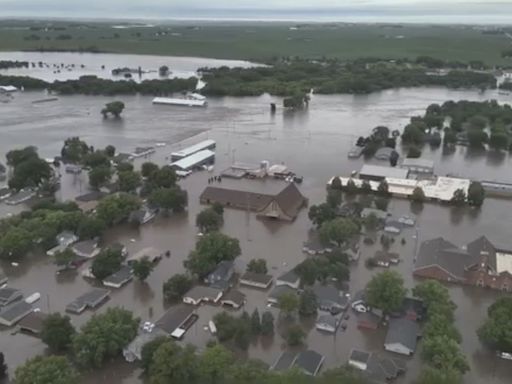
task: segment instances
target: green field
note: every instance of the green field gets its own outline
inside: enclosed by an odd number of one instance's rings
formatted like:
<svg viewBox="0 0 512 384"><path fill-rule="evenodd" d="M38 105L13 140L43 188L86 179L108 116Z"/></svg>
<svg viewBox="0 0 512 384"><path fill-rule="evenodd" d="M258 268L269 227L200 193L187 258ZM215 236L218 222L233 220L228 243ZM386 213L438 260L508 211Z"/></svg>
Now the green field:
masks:
<svg viewBox="0 0 512 384"><path fill-rule="evenodd" d="M271 23L224 24L216 23L197 25L181 23L160 25L153 27L132 27L124 29L111 28L113 24L94 23L9 21L1 21L0 26L0 50L89 50L93 48L101 51L121 53L193 56L264 61L276 56L297 56L311 58L323 57L349 59L364 57L395 58L414 58L421 55L425 55L446 60L468 62L472 60L479 60L489 64L512 65L512 60L501 58L501 52L512 49L512 40L503 33L488 34L474 27L454 26L398 25L332 24L309 24L299 25Z"/></svg>

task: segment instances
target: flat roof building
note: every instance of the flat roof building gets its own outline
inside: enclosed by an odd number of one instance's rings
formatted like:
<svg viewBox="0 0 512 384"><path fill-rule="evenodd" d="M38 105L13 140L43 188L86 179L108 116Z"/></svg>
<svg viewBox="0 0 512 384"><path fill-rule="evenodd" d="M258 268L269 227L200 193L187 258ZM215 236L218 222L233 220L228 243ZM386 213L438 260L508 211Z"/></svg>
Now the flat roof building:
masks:
<svg viewBox="0 0 512 384"><path fill-rule="evenodd" d="M187 157L203 150L210 150L215 149L217 143L213 140L209 139L203 141L175 152L171 153L171 160L176 161Z"/></svg>
<svg viewBox="0 0 512 384"><path fill-rule="evenodd" d="M208 150L202 150L191 155L171 163L170 166L176 170L183 171L188 171L200 167L204 165L210 165L214 163L215 155L214 151Z"/></svg>
<svg viewBox="0 0 512 384"><path fill-rule="evenodd" d="M241 276L239 281L241 285L249 286L263 289L267 289L272 283L273 277L270 275L263 274L251 272L246 272Z"/></svg>
<svg viewBox="0 0 512 384"><path fill-rule="evenodd" d="M365 180L370 180L379 182L388 178L407 179L408 173L409 173L408 169L382 166L368 164L364 164L359 173L359 178Z"/></svg>
<svg viewBox="0 0 512 384"><path fill-rule="evenodd" d="M66 306L66 311L76 314L81 314L84 310L88 308L93 309L97 307L102 303L109 297L110 291L106 289L96 288L82 295L77 298L72 302Z"/></svg>

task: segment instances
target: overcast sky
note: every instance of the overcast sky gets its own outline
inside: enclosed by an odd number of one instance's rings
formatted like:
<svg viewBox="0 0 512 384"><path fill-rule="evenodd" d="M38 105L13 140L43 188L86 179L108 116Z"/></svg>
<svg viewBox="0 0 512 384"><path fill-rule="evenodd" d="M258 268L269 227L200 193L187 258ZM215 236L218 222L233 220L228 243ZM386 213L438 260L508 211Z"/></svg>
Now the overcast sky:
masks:
<svg viewBox="0 0 512 384"><path fill-rule="evenodd" d="M482 23L491 22L491 15L499 17L512 23L512 0L348 0L90 0L86 1L66 0L0 0L0 17L21 16L48 17L46 16L122 18L178 18L182 17L213 18L252 18L276 16L276 19L301 15L307 16L307 12L323 12L328 16L340 19L354 17L379 17L383 19L401 17L406 21L430 15L434 22L436 18L431 15L449 16L457 20L453 15L463 15L470 16L477 21L482 18ZM253 10L263 11L257 17Z"/></svg>

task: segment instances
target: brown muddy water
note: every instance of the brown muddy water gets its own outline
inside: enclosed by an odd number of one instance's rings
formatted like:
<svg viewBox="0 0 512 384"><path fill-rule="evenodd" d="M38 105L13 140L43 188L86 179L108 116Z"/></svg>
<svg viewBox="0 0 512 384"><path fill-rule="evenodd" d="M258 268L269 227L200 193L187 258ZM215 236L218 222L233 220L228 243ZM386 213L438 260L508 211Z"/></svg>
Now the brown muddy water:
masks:
<svg viewBox="0 0 512 384"><path fill-rule="evenodd" d="M286 164L305 179L300 189L313 205L325 198L325 183L331 175L346 175L360 167L364 160L347 160L347 152L359 135L367 134L374 126L385 125L393 129L402 129L411 115L421 114L429 103L463 99L482 100L494 98L506 103L506 97L495 92L483 93L422 88L393 90L365 96L314 96L308 111L289 114L280 110L272 117L268 103L281 100L269 97L210 99L207 109L187 109L152 105L149 97L120 97L127 105L121 120L102 120L99 110L112 98L78 96L60 97L58 101L39 104L30 103L42 97L42 93L19 93L12 102L0 105L0 157L13 147L36 144L42 156L52 157L58 154L65 138L76 135L99 148L113 143L119 151L130 151L136 146L166 142L167 146L161 148L149 159L162 164L171 151L207 138L217 140L215 175L234 161L257 164L262 160ZM123 227L113 229L106 235L105 244L121 240L132 252L148 246L171 250L172 256L161 261L146 283L133 282L111 294L111 299L97 311L113 306L124 306L145 320L155 320L166 310L162 298L162 284L169 277L184 270L183 261L196 242L195 216L201 208L197 199L212 173L197 172L180 183L189 193L188 213L168 218L160 218L138 229ZM412 272L416 242L443 235L457 244L463 244L484 233L499 244L511 246L512 201L488 199L480 211L459 212L442 206L427 203L418 215L417 231L411 228L398 237L406 239L406 245L397 240L391 249L400 253L402 261L397 267L410 289L414 284ZM274 277L308 257L300 250L311 226L305 208L292 224L263 221L245 212L226 209L223 232L240 239L242 254L236 261L237 270L243 271L247 262L256 257L266 259ZM481 346L475 332L485 317L487 308L499 294L484 290L452 286L449 291L457 305L456 324L463 336L462 347L472 368L465 378L466 383L509 383L512 376L512 363L496 358ZM2 264L3 272L9 276L9 285L20 289L27 295L37 291L43 296L38 305L43 311L63 311L66 304L91 287L80 275L55 276L55 266L43 256L26 260L17 268ZM426 148L423 157L435 159L437 174L456 174L476 179L512 181L509 156L470 152L464 147L449 154ZM351 314L347 330L330 337L319 333L310 321L303 324L308 331L307 347L326 355L325 369L345 364L352 347L383 353L384 330L366 332L356 329L355 315ZM28 358L45 352L45 345L37 339L22 334L12 335L10 330L0 330L0 349L4 352L11 372ZM117 360L102 370L85 375L84 383L140 384L139 369ZM285 348L284 340L278 334L272 339L251 344L247 355L271 364ZM200 319L187 333L183 342L203 347L211 337L203 328L220 307L203 306L198 309ZM351 268L351 292L362 289L378 269L368 270L363 263L379 246L362 246L362 259ZM60 198L67 199L86 191L86 180L64 176ZM247 297L246 311L256 308L262 313L266 308L266 292L242 288ZM408 372L400 382L411 383L421 368L420 356L418 352L409 362ZM393 199L389 208L394 215L410 214L409 202ZM72 316L73 323L79 327L93 314L87 311L79 316ZM0 214L4 215L17 209L0 204ZM231 181L240 184L251 181Z"/></svg>

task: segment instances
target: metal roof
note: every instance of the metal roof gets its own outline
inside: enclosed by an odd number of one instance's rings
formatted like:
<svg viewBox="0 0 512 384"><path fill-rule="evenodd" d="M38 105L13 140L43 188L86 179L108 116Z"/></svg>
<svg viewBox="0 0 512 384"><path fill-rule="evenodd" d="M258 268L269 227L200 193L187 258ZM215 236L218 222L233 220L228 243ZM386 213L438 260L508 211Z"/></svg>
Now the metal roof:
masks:
<svg viewBox="0 0 512 384"><path fill-rule="evenodd" d="M417 340L419 332L419 325L414 321L404 318L397 319L390 319L388 330L385 341L385 345L392 344L401 344L412 352L414 352L416 348Z"/></svg>
<svg viewBox="0 0 512 384"><path fill-rule="evenodd" d="M216 144L215 140L208 139L194 145L185 148L179 151L171 153L171 157L182 158L186 157L203 150L208 149L215 146Z"/></svg>
<svg viewBox="0 0 512 384"><path fill-rule="evenodd" d="M170 164L171 166L179 168L183 170L188 170L193 167L199 165L203 162L214 157L215 153L210 150L202 150L184 158Z"/></svg>
<svg viewBox="0 0 512 384"><path fill-rule="evenodd" d="M24 301L20 301L11 304L3 308L0 312L0 323L6 324L7 323L11 323L27 315L33 311L32 305L29 304Z"/></svg>

